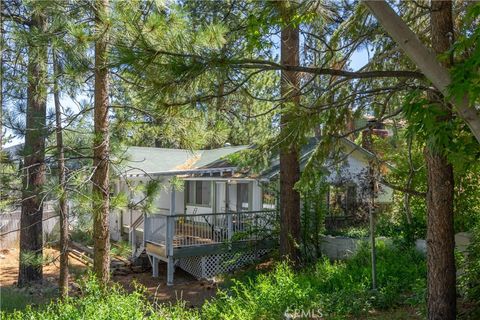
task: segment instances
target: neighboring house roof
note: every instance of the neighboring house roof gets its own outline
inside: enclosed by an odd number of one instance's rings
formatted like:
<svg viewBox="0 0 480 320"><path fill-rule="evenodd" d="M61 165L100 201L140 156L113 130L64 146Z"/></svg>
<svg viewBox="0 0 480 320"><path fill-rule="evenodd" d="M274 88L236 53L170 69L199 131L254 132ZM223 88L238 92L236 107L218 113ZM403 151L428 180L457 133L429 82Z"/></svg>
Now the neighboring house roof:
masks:
<svg viewBox="0 0 480 320"><path fill-rule="evenodd" d="M302 147L300 154L300 165L303 170L303 166L304 167L317 146L319 142L319 138L311 138L307 144ZM341 147L346 147L353 150L358 151L367 158L370 159L375 157L375 155L366 149L356 144L352 141L346 138L340 138L338 141ZM260 178L267 179L271 179L279 174L280 170L280 161L278 156L272 160L270 167L260 173Z"/></svg>
<svg viewBox="0 0 480 320"><path fill-rule="evenodd" d="M126 159L122 164L121 172L128 176L151 175L172 175L189 174L210 172L210 173L236 169L232 165L222 159L233 153L246 149L248 146L230 146L221 148L208 150L198 150L176 149L145 147L129 147L126 151Z"/></svg>
<svg viewBox="0 0 480 320"><path fill-rule="evenodd" d="M11 161L17 161L21 159L22 158L21 153L22 153L24 148L24 144L22 143L19 144L10 146L10 147L3 148L3 150L8 156Z"/></svg>

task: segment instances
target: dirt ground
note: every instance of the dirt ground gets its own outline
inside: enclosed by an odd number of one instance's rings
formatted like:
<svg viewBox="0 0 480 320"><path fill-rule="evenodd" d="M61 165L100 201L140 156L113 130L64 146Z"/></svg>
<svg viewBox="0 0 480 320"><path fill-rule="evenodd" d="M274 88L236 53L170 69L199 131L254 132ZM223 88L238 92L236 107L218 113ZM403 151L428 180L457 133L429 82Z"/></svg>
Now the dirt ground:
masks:
<svg viewBox="0 0 480 320"><path fill-rule="evenodd" d="M19 252L18 248L12 248L8 249L2 249L0 252L0 287L6 287L16 285L17 281L19 262ZM44 248L44 255L49 261L54 260L43 267L44 276L44 280L55 281L58 279L59 264L58 259L59 254L58 250L49 248ZM85 269L85 265L74 259L70 258L69 261L70 265L70 269L73 275L80 274Z"/></svg>
<svg viewBox="0 0 480 320"><path fill-rule="evenodd" d="M205 300L215 296L217 289L217 285L211 282L197 280L192 276L178 268L175 270L174 281L174 286L166 286L166 278L167 268L166 263L161 262L159 269L159 278L153 278L151 272L147 272L132 274L121 276L114 276L113 280L123 285L127 290L131 290L135 281L145 286L158 303L173 303L179 300L185 300L188 306L201 306Z"/></svg>
<svg viewBox="0 0 480 320"><path fill-rule="evenodd" d="M125 275L113 275L112 280L121 284L127 290L132 290L135 282L139 283L146 287L148 291L157 302L162 303L174 303L180 299L186 301L188 306L200 306L205 300L215 296L217 289L217 285L213 283L205 281L199 281L182 270L177 268L175 272L175 284L172 286L166 286L166 264L161 262L159 270L160 278L153 278L150 272L132 273ZM19 258L19 251L16 247L11 249L5 249L0 251L0 289L15 286L17 281ZM45 280L54 283L58 280L59 263L57 258L55 261L44 266L43 271ZM87 267L76 259L70 258L71 282L86 272ZM59 255L58 249L46 248L43 254L51 260Z"/></svg>

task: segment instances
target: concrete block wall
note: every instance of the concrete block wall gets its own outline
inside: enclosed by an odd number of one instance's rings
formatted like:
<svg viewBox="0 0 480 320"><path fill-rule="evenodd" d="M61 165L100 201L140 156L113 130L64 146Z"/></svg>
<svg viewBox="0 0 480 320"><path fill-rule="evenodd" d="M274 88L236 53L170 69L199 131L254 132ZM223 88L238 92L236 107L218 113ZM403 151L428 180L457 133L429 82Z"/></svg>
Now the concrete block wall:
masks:
<svg viewBox="0 0 480 320"><path fill-rule="evenodd" d="M339 236L332 236L328 235L323 237L321 247L322 253L332 260L342 260L347 259L356 253L362 242L368 242L369 238L354 238ZM465 252L472 239L472 235L470 233L463 232L455 234L455 239L456 249L460 252ZM416 249L421 253L426 254L426 241L423 239L417 239L415 245ZM377 237L376 241L382 241L389 245L393 244L393 240L385 237Z"/></svg>

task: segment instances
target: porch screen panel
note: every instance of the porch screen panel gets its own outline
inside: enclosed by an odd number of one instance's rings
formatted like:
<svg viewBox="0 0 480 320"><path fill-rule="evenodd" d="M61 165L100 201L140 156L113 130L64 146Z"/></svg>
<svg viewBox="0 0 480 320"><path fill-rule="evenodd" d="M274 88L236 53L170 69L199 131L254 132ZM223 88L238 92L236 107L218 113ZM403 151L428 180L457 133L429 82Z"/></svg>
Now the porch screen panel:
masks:
<svg viewBox="0 0 480 320"><path fill-rule="evenodd" d="M147 215L145 223L145 230L146 234L145 235L146 241L158 244L164 244L166 239L166 228L167 220L166 216L162 215L153 214L151 215Z"/></svg>
<svg viewBox="0 0 480 320"><path fill-rule="evenodd" d="M249 187L248 183L239 183L237 186L237 211L248 211L249 209Z"/></svg>
<svg viewBox="0 0 480 320"><path fill-rule="evenodd" d="M211 195L211 182L209 181L196 181L196 204L206 206L210 205Z"/></svg>

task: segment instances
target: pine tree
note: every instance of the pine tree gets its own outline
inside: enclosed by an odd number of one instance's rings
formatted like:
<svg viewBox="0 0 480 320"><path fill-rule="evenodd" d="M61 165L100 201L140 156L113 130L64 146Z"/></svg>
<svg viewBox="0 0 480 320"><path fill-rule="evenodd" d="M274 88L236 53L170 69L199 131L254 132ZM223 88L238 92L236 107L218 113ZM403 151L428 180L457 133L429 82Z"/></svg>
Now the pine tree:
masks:
<svg viewBox="0 0 480 320"><path fill-rule="evenodd" d="M47 45L45 37L47 26L47 14L42 6L33 4L32 15L29 22L30 40L28 51L28 67L27 76L28 80L27 99L26 131L25 136L22 199L22 208L20 228L20 259L18 285L22 286L36 280L42 279L43 243L42 221L43 215L43 187L45 180L45 150L46 128L46 106L47 90L46 86L47 70Z"/></svg>
<svg viewBox="0 0 480 320"><path fill-rule="evenodd" d="M109 208L110 203L109 174L109 115L108 59L109 24L108 19L109 4L108 0L97 0L94 5L95 9L95 23L96 31L95 54L95 74L94 97L94 122L93 167L94 172L92 178L93 187L92 192L93 201L92 205L93 213L94 263L93 269L100 282L104 285L109 281L110 262Z"/></svg>
<svg viewBox="0 0 480 320"><path fill-rule="evenodd" d="M299 149L297 142L293 139L286 139L287 143L282 143L280 150L280 253L294 264L299 264L300 260L300 196L295 187L300 178ZM298 26L293 25L292 19L294 12L292 7L292 3L283 3L281 9L285 19L286 23L282 28L281 35L281 64L288 66L299 66L299 31ZM288 136L285 132L289 127L292 115L290 113L295 112L300 100L299 89L300 82L298 73L294 71L286 71L282 70L281 85L281 93L284 105L281 117L281 135Z"/></svg>

